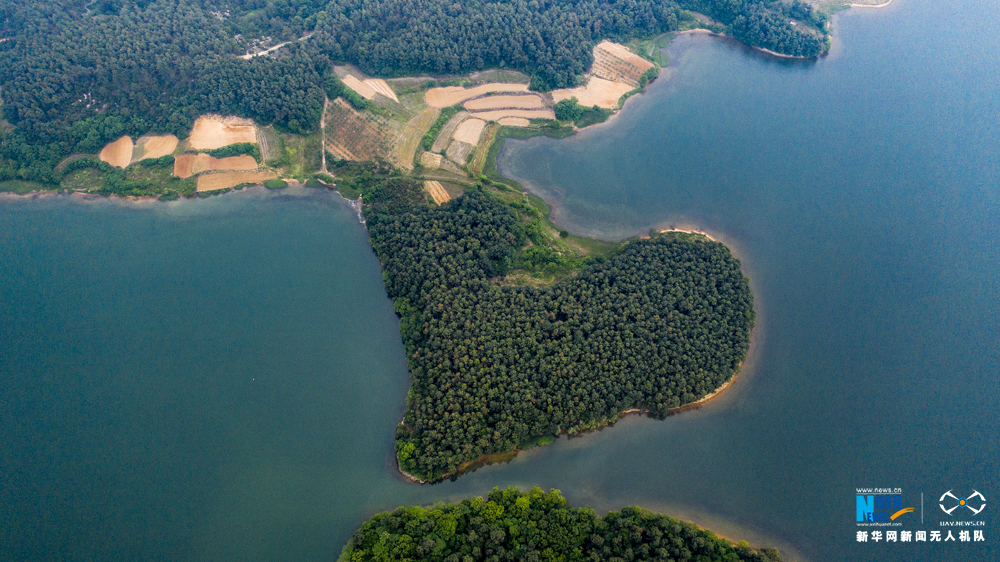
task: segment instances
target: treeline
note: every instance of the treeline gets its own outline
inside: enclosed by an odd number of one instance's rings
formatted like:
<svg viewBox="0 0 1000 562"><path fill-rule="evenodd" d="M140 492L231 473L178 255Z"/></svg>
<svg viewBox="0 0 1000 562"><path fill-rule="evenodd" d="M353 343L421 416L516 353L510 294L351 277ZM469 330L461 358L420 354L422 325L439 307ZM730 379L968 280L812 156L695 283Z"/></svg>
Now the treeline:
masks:
<svg viewBox="0 0 1000 562"><path fill-rule="evenodd" d="M827 16L800 0L785 1L781 0L679 0L686 8L704 13L725 24L729 33L748 45L762 47L781 54L806 57L814 57L828 50L828 37L826 33Z"/></svg>
<svg viewBox="0 0 1000 562"><path fill-rule="evenodd" d="M693 19L685 9L700 9L729 25L733 34L745 41L790 54L814 56L823 50L823 33L806 26L825 26L822 16L797 0L788 5L776 0L638 0L612 3L584 0L569 3L550 0L481 1L421 0L232 0L223 11L199 0L103 0L93 3L70 0L43 0L4 4L0 47L5 69L0 75L3 115L16 129L0 125L0 179L22 179L52 183L54 166L69 153L93 153L121 134L171 133L185 136L196 116L206 112L237 114L298 133L316 130L325 90L337 90L337 83L327 80L333 63L353 62L369 73L385 76L424 73L461 73L493 67L515 68L532 75L532 87L539 90L573 85L592 62L592 46L603 37L621 40L673 30ZM264 36L293 42L270 56L240 59L253 39ZM800 17L800 24L789 26L788 17ZM309 31L309 39L294 41Z"/></svg>
<svg viewBox="0 0 1000 562"><path fill-rule="evenodd" d="M224 158L244 155L248 155L254 158L259 163L263 163L263 158L258 145L255 143L243 142L245 143L236 143L215 149L200 151L206 153L213 158Z"/></svg>
<svg viewBox="0 0 1000 562"><path fill-rule="evenodd" d="M745 542L734 544L694 525L636 507L628 507L599 518L590 507L571 508L558 490L543 491L537 487L524 494L511 487L504 491L494 488L486 499L473 497L456 504L437 503L430 509L419 507L400 507L393 511L376 514L352 535L339 558L339 562L357 562L397 560L459 562L500 561L630 562L634 561L781 562L780 554L776 548L751 549Z"/></svg>
<svg viewBox="0 0 1000 562"><path fill-rule="evenodd" d="M381 259L386 287L399 315L412 381L403 423L397 428L397 451L401 468L418 477L434 481L483 455L511 451L542 436L587 430L612 421L629 408L643 408L653 415L666 415L671 408L698 400L731 378L747 354L754 317L748 282L725 246L700 237L676 234L626 243L616 257L596 260L548 290L495 283L512 269L528 235L512 207L476 188L439 208L426 207L420 183L406 178L371 175L361 189L372 246ZM531 263L537 256L525 251L519 261Z"/></svg>

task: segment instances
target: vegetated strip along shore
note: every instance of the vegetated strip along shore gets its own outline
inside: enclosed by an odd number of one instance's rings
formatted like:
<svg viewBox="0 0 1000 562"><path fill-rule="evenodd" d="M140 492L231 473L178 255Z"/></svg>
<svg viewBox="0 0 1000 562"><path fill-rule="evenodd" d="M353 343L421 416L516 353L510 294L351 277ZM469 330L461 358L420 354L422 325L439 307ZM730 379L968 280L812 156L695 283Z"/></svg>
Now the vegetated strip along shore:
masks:
<svg viewBox="0 0 1000 562"><path fill-rule="evenodd" d="M757 336L760 317L758 315L758 323L751 332L750 339L750 346L746 356L730 379L713 391L696 401L679 406L668 410L668 415L675 415L685 412L698 409L718 397L735 383L745 366L750 365L759 340ZM442 475L438 481L457 476L475 468L487 465L508 462L517 456L523 449L516 448L511 451L503 453L483 455L476 459L468 461L460 465L458 469L452 473ZM612 425L625 416L648 414L648 410L639 408L631 408L621 412L615 419L595 428L575 434L571 438L580 437ZM702 230L693 228L670 228L657 230L661 233L675 232L698 235L733 249L716 237ZM397 470L405 480L418 484L425 484L432 481L417 477L402 469L397 455L395 465ZM556 437L569 434L567 430L562 430Z"/></svg>
<svg viewBox="0 0 1000 562"><path fill-rule="evenodd" d="M743 366L749 362L756 347L756 338L757 328L751 331L750 350L737 371L730 379L717 389L696 401L670 409L668 415L674 415L697 409L716 398L734 383L743 370ZM498 454L484 455L474 460L464 463L453 473L442 475L441 480L462 474L473 467L511 461L522 449L516 448L512 451ZM638 408L631 408L620 413L618 418L594 429L579 433L575 437L581 437L587 434L612 425L623 417L631 415L644 415L649 411ZM425 484L432 481L419 478L403 470L399 465L398 456L395 464L398 472L407 480L414 483ZM675 232L698 233L718 243L718 240L698 231L676 229L662 232ZM564 429L558 436L569 434Z"/></svg>
<svg viewBox="0 0 1000 562"><path fill-rule="evenodd" d="M192 133L193 139L197 139L197 125L209 125L202 133L206 136L221 132L239 137L256 133L254 127L251 123L243 123L235 120L227 121L220 119L216 122L209 119L200 119ZM228 182L225 186L213 184L227 179L230 175L234 176L231 183L255 183L270 173L265 172L257 172L257 174L216 174L199 177L197 191L213 191L220 187L229 187ZM743 365L742 361L736 370L726 382L699 400L678 406L674 408L664 409L662 403L657 411L659 414L680 412L702 404L713 398L730 385L738 374ZM458 474L476 463L513 457L520 450L517 446L525 443L517 443L512 450L498 454L484 455L477 459L470 460L461 464L457 469L441 476L441 478ZM559 434L568 433L584 433L593 429L612 424L623 416L633 413L638 413L638 409L629 409L610 416L597 422L594 427L577 430L573 427L559 430ZM428 481L407 473L400 468L400 472L416 482L424 482ZM208 131L213 126L224 131ZM484 156L490 147L486 146L482 151ZM752 331L748 336L752 342ZM677 229L673 231L691 232ZM206 138L206 144L212 144ZM500 128L494 125L492 127Z"/></svg>

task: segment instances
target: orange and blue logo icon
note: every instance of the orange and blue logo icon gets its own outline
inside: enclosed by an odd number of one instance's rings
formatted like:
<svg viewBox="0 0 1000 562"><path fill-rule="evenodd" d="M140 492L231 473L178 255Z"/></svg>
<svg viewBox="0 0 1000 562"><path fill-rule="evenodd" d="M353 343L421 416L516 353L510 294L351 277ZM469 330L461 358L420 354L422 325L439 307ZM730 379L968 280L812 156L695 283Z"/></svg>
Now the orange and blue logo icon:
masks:
<svg viewBox="0 0 1000 562"><path fill-rule="evenodd" d="M913 512L916 508L902 506L901 494L867 495L858 494L856 498L856 516L857 522L884 522L893 521L905 514Z"/></svg>
<svg viewBox="0 0 1000 562"><path fill-rule="evenodd" d="M962 498L955 496L951 489L943 494L939 500L939 508L951 517L957 509L963 507L967 508L976 516L985 509L986 503L985 497L975 489L968 497ZM946 505L951 506L946 509Z"/></svg>

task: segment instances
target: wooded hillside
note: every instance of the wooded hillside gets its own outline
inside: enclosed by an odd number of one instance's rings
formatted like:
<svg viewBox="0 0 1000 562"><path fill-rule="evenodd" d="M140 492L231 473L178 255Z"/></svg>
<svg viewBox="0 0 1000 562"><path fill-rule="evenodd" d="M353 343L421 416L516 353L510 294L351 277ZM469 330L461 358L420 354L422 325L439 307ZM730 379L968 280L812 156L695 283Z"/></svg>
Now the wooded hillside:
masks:
<svg viewBox="0 0 1000 562"><path fill-rule="evenodd" d="M421 479L435 480L484 455L508 452L545 436L583 431L615 420L624 409L641 408L653 415L666 415L669 409L700 399L732 378L747 354L754 317L748 282L727 247L702 237L676 233L626 243L614 257L595 260L553 287L505 286L495 282L512 268L516 252L527 242L525 232L511 206L475 188L437 209L424 205L419 183L402 177L374 178L363 190L371 242L381 260L386 287L399 315L412 381L404 420L396 432L400 467Z"/></svg>
<svg viewBox="0 0 1000 562"><path fill-rule="evenodd" d="M197 115L212 112L250 117L297 133L316 129L323 102L323 80L335 63L353 63L374 75L464 73L494 67L514 68L532 75L532 88L543 90L571 85L592 63L592 46L605 37L620 40L670 31L695 22L687 9L698 9L722 22L724 28L745 42L787 54L815 56L825 48L825 18L797 0L634 0L611 3L596 0L544 1L358 0L233 0L219 4L198 0L43 0L3 4L0 20L0 54L5 62L0 77L3 116L16 130L0 125L0 181L15 178L56 184L53 167L71 153L95 153L106 143L125 134L135 137L149 133L185 135ZM262 45L291 42L270 55L243 60L239 56ZM800 18L793 27L788 18Z"/></svg>
<svg viewBox="0 0 1000 562"><path fill-rule="evenodd" d="M632 506L599 518L591 508L571 508L557 490L545 492L537 488L526 494L510 488L504 491L494 488L487 498L474 497L455 504L438 504L429 509L418 507L403 507L376 515L364 523L348 540L339 562L357 562L398 560L460 562L519 560L526 562L555 561L629 562L633 561L780 562L779 551L773 548L755 550L743 543L737 545L691 524Z"/></svg>

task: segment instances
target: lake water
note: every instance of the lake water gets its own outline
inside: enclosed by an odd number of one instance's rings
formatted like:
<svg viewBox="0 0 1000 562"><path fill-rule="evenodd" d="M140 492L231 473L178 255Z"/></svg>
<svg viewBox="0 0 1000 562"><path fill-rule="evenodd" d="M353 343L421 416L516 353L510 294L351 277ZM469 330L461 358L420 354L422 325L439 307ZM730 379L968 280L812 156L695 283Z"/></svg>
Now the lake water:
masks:
<svg viewBox="0 0 1000 562"><path fill-rule="evenodd" d="M887 9L840 13L833 53L817 63L798 63L765 57L718 38L686 34L670 45L671 69L609 123L564 140L536 139L507 143L500 168L554 203L556 220L573 232L619 239L657 227L686 226L705 229L734 246L752 280L759 316L752 355L743 375L719 398L701 409L659 421L632 416L603 431L533 451L438 486L415 486L399 478L392 461L393 429L402 414L408 382L398 328L364 229L338 196L297 187L273 193L259 188L214 198L161 204L57 197L0 202L0 558L15 560L331 560L361 521L380 510L483 494L496 485L559 487L571 502L604 511L635 504L696 522L731 538L778 546L790 560L1000 560L995 516L1000 468L1000 281L1000 73L995 62L1000 14L993 3L899 0ZM940 494L981 492L990 504L981 514L986 543L857 544L854 495L857 487L900 487L905 505L918 507L902 528L938 530Z"/></svg>

